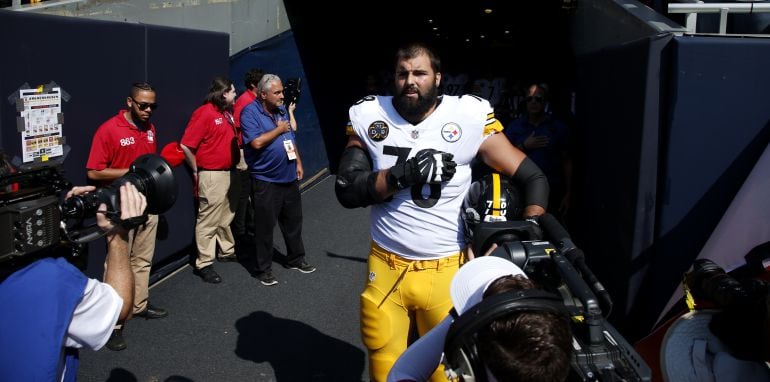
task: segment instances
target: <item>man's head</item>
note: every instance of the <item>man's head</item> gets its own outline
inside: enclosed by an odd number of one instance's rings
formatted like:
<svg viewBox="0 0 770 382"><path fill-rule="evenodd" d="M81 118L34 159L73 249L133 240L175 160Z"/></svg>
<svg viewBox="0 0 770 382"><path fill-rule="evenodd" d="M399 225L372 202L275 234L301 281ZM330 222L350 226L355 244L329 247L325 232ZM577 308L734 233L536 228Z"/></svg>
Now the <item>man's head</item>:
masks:
<svg viewBox="0 0 770 382"><path fill-rule="evenodd" d="M493 377L499 381L564 381L569 373L572 354L572 338L566 311L561 297L537 289L520 268L511 262L497 257L481 257L466 263L453 278L450 288L450 293L455 309L459 315L448 332L445 345L446 358L450 370L461 375L473 375L477 381L486 381Z"/></svg>
<svg viewBox="0 0 770 382"><path fill-rule="evenodd" d="M571 334L568 323L564 317L551 312L534 310L526 312L513 313L495 320L478 331L477 343L479 356L494 376L506 376L506 380L523 381L565 381L569 373L572 350ZM484 298L509 291L527 290L537 288L532 281L520 275L502 277L490 284L484 294Z"/></svg>
<svg viewBox="0 0 770 382"><path fill-rule="evenodd" d="M258 68L254 68L246 72L244 79L244 85L248 91L252 91L252 92L256 93L259 82L264 74L263 70Z"/></svg>
<svg viewBox="0 0 770 382"><path fill-rule="evenodd" d="M526 92L526 106L529 115L539 116L545 112L545 108L548 101L548 87L544 84L534 84L529 86Z"/></svg>
<svg viewBox="0 0 770 382"><path fill-rule="evenodd" d="M126 102L130 115L132 121L137 124L143 124L148 122L153 112L157 108L156 97L156 93L152 86L147 83L134 83L131 87L129 95L126 100Z"/></svg>
<svg viewBox="0 0 770 382"><path fill-rule="evenodd" d="M218 110L222 111L228 109L233 105L236 95L233 83L231 80L225 77L215 77L212 81L206 98L204 103L212 103Z"/></svg>
<svg viewBox="0 0 770 382"><path fill-rule="evenodd" d="M418 123L427 117L437 105L441 75L440 60L427 46L420 44L410 44L398 50L396 54L395 65L395 89L393 101L394 106L401 116L411 123Z"/></svg>
<svg viewBox="0 0 770 382"><path fill-rule="evenodd" d="M284 89L280 78L274 74L265 74L258 83L258 96L262 102L266 110L274 112L282 105L284 104Z"/></svg>

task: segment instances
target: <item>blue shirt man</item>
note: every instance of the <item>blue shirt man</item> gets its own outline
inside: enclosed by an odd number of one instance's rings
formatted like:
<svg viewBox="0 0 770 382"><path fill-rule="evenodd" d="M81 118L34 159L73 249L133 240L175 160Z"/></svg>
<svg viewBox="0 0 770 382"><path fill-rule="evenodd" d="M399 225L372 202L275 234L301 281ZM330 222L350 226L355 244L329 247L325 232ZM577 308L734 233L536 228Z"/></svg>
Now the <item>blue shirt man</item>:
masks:
<svg viewBox="0 0 770 382"><path fill-rule="evenodd" d="M280 225L287 248L285 267L298 270L303 273L312 273L316 269L305 261L305 251L301 236L302 226L302 207L299 182L303 177L303 169L289 117L284 104L283 86L279 77L273 74L264 74L257 87L257 100L245 107L241 114L241 124L244 146L244 154L252 179L252 203L254 208L255 228L256 263L254 273L263 285L271 286L279 283L272 274L273 232L276 222Z"/></svg>

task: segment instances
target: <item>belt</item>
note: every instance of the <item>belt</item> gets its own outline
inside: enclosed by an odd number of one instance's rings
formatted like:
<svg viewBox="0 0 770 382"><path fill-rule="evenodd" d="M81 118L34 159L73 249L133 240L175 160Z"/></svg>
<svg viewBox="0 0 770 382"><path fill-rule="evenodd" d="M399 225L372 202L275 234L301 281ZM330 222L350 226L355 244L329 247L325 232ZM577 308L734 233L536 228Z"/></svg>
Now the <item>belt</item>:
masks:
<svg viewBox="0 0 770 382"><path fill-rule="evenodd" d="M434 269L438 270L451 264L456 264L464 262L465 258L464 252L460 252L446 257L432 260L409 260L388 251L381 247L372 240L370 254L386 262L393 270L398 267L403 268L398 278L392 287L384 296L382 300L378 305L379 309L387 299L398 287L403 280L406 274L411 271L417 271L427 269Z"/></svg>
<svg viewBox="0 0 770 382"><path fill-rule="evenodd" d="M231 171L232 169L233 168L219 169L211 169L199 167L197 167L197 169L199 172L202 171Z"/></svg>

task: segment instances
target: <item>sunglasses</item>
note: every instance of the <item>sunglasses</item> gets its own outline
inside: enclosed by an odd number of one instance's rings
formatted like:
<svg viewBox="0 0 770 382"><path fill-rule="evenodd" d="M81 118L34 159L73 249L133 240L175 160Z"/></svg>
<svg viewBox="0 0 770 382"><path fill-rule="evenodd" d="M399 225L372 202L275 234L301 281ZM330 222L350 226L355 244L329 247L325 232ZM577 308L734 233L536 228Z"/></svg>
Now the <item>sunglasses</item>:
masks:
<svg viewBox="0 0 770 382"><path fill-rule="evenodd" d="M157 103L152 103L140 102L136 101L133 97L129 97L137 107L141 110L145 110L149 108L153 110L157 109L158 105Z"/></svg>
<svg viewBox="0 0 770 382"><path fill-rule="evenodd" d="M543 103L545 99L541 96L527 96L526 99L527 102L532 102L534 101L539 103Z"/></svg>

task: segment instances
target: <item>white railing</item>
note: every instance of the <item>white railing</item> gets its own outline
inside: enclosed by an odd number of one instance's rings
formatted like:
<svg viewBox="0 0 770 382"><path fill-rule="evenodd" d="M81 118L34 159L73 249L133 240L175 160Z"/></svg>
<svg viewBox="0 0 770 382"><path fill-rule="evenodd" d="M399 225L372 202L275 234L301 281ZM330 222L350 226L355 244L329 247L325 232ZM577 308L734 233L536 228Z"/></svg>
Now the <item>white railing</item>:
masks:
<svg viewBox="0 0 770 382"><path fill-rule="evenodd" d="M691 33L696 33L697 19L697 15L703 13L717 13L720 15L719 24L719 34L723 35L726 34L728 13L761 13L770 12L770 3L764 2L719 3L703 3L701 0L689 3L668 3L668 13L682 13L687 14L686 19L686 29Z"/></svg>

